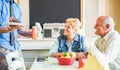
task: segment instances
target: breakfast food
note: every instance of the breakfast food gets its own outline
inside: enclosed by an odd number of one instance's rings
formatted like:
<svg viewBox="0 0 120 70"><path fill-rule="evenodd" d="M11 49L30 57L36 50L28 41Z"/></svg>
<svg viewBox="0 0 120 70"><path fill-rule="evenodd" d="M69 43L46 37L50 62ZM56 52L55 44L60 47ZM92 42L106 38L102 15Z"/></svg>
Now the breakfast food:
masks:
<svg viewBox="0 0 120 70"><path fill-rule="evenodd" d="M65 53L61 53L61 55L57 58L58 62L58 64L63 65L72 65L74 62L76 57L76 53L72 52L63 52Z"/></svg>
<svg viewBox="0 0 120 70"><path fill-rule="evenodd" d="M76 54L73 52L63 52L65 53L61 53L60 57L63 58L76 58Z"/></svg>
<svg viewBox="0 0 120 70"><path fill-rule="evenodd" d="M76 58L76 53L72 52L69 52L69 53L72 58Z"/></svg>

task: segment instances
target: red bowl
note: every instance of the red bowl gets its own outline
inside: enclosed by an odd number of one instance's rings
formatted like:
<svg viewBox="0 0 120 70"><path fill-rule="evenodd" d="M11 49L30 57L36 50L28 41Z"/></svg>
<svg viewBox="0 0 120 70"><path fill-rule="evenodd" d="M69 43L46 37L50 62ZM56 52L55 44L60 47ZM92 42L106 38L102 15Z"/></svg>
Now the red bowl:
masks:
<svg viewBox="0 0 120 70"><path fill-rule="evenodd" d="M75 59L76 58L69 58L57 57L58 63L58 64L63 65L72 65L74 63Z"/></svg>

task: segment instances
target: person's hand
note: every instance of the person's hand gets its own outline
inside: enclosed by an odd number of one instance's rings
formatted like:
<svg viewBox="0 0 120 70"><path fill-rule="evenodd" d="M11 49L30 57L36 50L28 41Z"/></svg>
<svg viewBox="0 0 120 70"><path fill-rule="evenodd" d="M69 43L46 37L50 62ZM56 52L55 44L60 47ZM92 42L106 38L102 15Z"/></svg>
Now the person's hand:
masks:
<svg viewBox="0 0 120 70"><path fill-rule="evenodd" d="M18 29L25 26L22 25L10 25L7 27L9 32L11 32L15 30L16 29ZM14 22L19 24L20 22L20 21L13 17L10 17L9 22L13 22L14 24Z"/></svg>
<svg viewBox="0 0 120 70"><path fill-rule="evenodd" d="M21 22L17 19L13 17L10 17L9 22L19 22L17 23Z"/></svg>
<svg viewBox="0 0 120 70"><path fill-rule="evenodd" d="M30 38L32 37L32 31L26 31L22 28L20 28L19 27L18 32L21 36L24 36Z"/></svg>
<svg viewBox="0 0 120 70"><path fill-rule="evenodd" d="M51 56L54 57L59 57L64 54L62 53L52 53Z"/></svg>
<svg viewBox="0 0 120 70"><path fill-rule="evenodd" d="M10 25L6 28L8 28L8 31L12 32L13 31L16 29L18 29L24 26L22 25Z"/></svg>
<svg viewBox="0 0 120 70"><path fill-rule="evenodd" d="M30 38L32 37L32 32L28 32L28 33L27 37Z"/></svg>
<svg viewBox="0 0 120 70"><path fill-rule="evenodd" d="M76 57L77 59L82 58L87 58L88 52L78 52L77 54L76 52Z"/></svg>

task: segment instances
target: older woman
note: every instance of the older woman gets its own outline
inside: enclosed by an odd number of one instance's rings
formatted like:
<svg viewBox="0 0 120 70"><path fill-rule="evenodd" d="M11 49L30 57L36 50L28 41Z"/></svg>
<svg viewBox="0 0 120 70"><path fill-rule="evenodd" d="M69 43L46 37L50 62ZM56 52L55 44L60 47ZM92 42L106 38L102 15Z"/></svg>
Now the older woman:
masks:
<svg viewBox="0 0 120 70"><path fill-rule="evenodd" d="M64 29L64 35L58 37L57 39L53 44L49 52L49 56L54 57L60 56L62 53L63 52L75 52L76 54L76 58L84 58L88 56L86 55L88 51L88 49L84 36L81 35L77 33L81 25L81 24L78 18L68 18L67 20L66 18L66 23Z"/></svg>

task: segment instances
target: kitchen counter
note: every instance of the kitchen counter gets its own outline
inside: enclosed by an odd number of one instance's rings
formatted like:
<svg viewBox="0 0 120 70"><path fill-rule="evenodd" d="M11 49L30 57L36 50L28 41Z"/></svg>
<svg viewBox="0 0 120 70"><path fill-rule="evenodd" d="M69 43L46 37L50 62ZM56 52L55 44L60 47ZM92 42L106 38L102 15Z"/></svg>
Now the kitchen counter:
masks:
<svg viewBox="0 0 120 70"><path fill-rule="evenodd" d="M18 39L20 43L20 45L22 50L39 50L50 49L51 46L55 39L56 38L49 38L37 39L37 40L30 38L20 38Z"/></svg>
<svg viewBox="0 0 120 70"><path fill-rule="evenodd" d="M22 50L45 50L48 49L46 50L50 49L52 44L56 38L49 38L37 39L37 40L30 38L20 38L18 39L20 43L20 45ZM89 43L93 42L96 38L86 38L88 42Z"/></svg>

